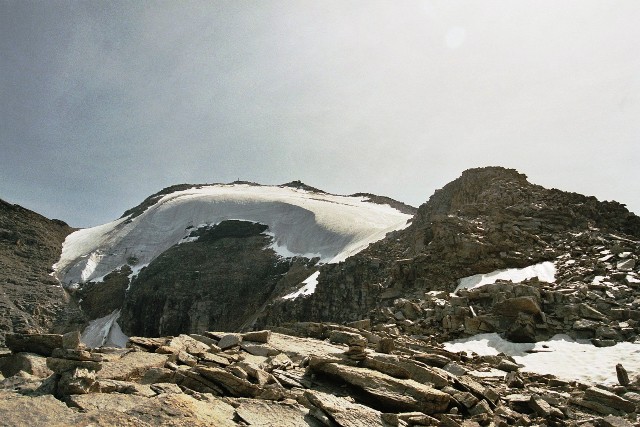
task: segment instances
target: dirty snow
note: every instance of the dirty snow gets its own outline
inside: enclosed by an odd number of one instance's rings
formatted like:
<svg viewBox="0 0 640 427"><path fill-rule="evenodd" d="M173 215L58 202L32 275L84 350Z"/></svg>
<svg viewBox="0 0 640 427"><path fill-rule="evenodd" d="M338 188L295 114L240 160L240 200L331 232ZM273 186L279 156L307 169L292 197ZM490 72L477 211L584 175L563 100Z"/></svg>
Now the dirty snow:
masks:
<svg viewBox="0 0 640 427"><path fill-rule="evenodd" d="M495 355L502 353L512 356L517 363L524 365L524 371L542 374L551 374L563 380L570 381L577 381L590 384L617 384L615 365L621 362L628 372L640 372L640 344L624 342L611 347L598 348L586 340L575 341L566 335L556 335L548 341L533 343L513 343L505 340L495 333L488 333L445 343L445 349L454 352L474 352L480 355ZM531 354L526 351L536 351Z"/></svg>
<svg viewBox="0 0 640 427"><path fill-rule="evenodd" d="M120 310L114 310L111 314L95 320L91 321L81 334L81 342L90 348L97 348L102 346L113 347L124 347L129 339L122 331L116 320L120 317Z"/></svg>
<svg viewBox="0 0 640 427"><path fill-rule="evenodd" d="M523 268L515 268L495 271L490 273L473 275L459 279L458 285L455 290L454 293L461 289L474 289L488 284L492 284L499 280L511 281L514 283L519 283L529 279L536 278L542 282L553 283L555 280L556 269L553 262L548 261Z"/></svg>
<svg viewBox="0 0 640 427"><path fill-rule="evenodd" d="M318 278L320 274L320 271L317 271L309 277L303 281L305 285L295 292L289 294L283 297L283 299L295 299L300 296L304 296L314 294L315 290L318 283Z"/></svg>
<svg viewBox="0 0 640 427"><path fill-rule="evenodd" d="M141 265L147 264L167 249L188 236L191 227L201 224L215 224L228 219L241 219L266 224L274 237L274 250L287 256L312 254L320 256L322 262L339 262L360 251L371 243L383 238L388 232L404 228L411 217L389 206L367 202L365 198L311 193L287 187L235 184L203 186L165 195L138 217L130 219L124 218L99 226L74 232L65 241L60 259L54 266L57 278L66 286L100 277L127 263L128 258L134 256Z"/></svg>

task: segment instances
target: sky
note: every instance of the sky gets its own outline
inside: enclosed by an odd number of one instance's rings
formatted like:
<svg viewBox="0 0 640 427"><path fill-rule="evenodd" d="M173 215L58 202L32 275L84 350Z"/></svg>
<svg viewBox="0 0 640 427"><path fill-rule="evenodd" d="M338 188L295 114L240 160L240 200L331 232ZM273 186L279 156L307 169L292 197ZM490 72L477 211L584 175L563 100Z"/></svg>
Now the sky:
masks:
<svg viewBox="0 0 640 427"><path fill-rule="evenodd" d="M530 182L623 203L640 215L640 2L635 0L405 1L348 0L244 1L60 1L0 0L0 198L81 228L109 222L150 195L171 184L229 182L239 179L273 185L298 180L335 194L366 192L389 196L418 207L434 192L471 167L497 165L514 168L528 175Z"/></svg>

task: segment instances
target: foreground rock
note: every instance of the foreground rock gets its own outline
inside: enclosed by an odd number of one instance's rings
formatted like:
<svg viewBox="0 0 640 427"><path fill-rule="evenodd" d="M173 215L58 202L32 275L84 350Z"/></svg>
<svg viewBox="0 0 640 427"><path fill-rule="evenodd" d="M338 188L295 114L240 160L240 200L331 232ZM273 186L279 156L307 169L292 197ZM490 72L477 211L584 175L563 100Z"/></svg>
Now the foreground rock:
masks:
<svg viewBox="0 0 640 427"><path fill-rule="evenodd" d="M436 344L408 337L396 337L390 354L375 352L378 340L374 334L347 326L330 324L300 324L291 328L331 338L327 341L268 332L245 334L239 342L267 346L274 354L255 354L254 347L218 345L229 334L209 332L203 335L154 338L132 337L128 349L103 348L86 349L70 340L66 348L54 348L49 357L30 354L31 366L48 366L52 374L37 376L21 371L0 380L0 418L9 426L38 425L67 426L75 425L174 426L338 426L351 427L433 425L458 426L493 425L575 425L590 422L594 425L635 425L640 402L640 384L632 374L628 385L605 388L565 382L552 377L521 372L518 365L502 356L472 357L448 352ZM485 372L499 369L502 376L483 376ZM16 353L2 358L24 357L24 353ZM358 360L353 359L353 348L357 346Z"/></svg>

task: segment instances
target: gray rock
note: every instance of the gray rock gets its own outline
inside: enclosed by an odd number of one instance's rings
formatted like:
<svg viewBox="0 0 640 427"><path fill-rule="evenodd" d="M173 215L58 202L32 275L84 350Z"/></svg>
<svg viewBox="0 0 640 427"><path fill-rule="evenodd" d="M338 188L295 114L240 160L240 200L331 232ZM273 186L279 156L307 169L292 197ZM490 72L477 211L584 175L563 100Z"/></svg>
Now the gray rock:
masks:
<svg viewBox="0 0 640 427"><path fill-rule="evenodd" d="M552 406L538 395L532 395L529 401L529 405L539 416L548 418L549 417L564 418L564 415L559 409Z"/></svg>
<svg viewBox="0 0 640 427"><path fill-rule="evenodd" d="M81 343L81 337L80 332L76 330L62 335L62 347L66 349L75 349L80 347Z"/></svg>
<svg viewBox="0 0 640 427"><path fill-rule="evenodd" d="M257 356L261 356L265 357L274 356L280 353L280 351L267 344L262 344L254 342L248 342L243 339L240 345L241 349L253 355Z"/></svg>
<svg viewBox="0 0 640 427"><path fill-rule="evenodd" d="M608 415L600 420L600 425L604 427L634 427L634 424L621 417L617 416Z"/></svg>
<svg viewBox="0 0 640 427"><path fill-rule="evenodd" d="M627 413L635 411L636 407L635 403L629 401L611 392L595 387L590 387L585 392L584 399L596 402L614 409L622 411Z"/></svg>
<svg viewBox="0 0 640 427"><path fill-rule="evenodd" d="M239 345L242 340L242 336L239 334L227 334L223 336L222 337L218 343L218 347L222 350L225 350Z"/></svg>
<svg viewBox="0 0 640 427"><path fill-rule="evenodd" d="M360 345L358 346L366 347L368 341L365 337L357 333L350 332L337 330L330 331L329 338L330 342L332 343L352 345Z"/></svg>
<svg viewBox="0 0 640 427"><path fill-rule="evenodd" d="M507 372L514 372L519 370L520 366L514 362L511 361L507 359L502 359L498 365L495 367L498 369Z"/></svg>

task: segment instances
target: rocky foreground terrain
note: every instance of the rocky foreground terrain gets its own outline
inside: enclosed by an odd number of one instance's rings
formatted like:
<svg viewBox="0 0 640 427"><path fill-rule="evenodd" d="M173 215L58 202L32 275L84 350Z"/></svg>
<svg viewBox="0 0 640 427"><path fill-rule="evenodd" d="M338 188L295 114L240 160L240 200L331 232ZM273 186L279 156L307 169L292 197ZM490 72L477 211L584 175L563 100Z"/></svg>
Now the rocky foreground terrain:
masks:
<svg viewBox="0 0 640 427"><path fill-rule="evenodd" d="M299 323L291 326L301 333L315 337L297 337L264 330L241 334L218 332L155 338L131 337L127 348L106 348L88 349L81 344L78 331L62 335L7 335L7 344L12 352L0 357L0 367L7 378L0 380L0 419L4 426L46 425L51 426L158 426L420 426L475 426L542 425L627 426L637 425L640 406L640 379L629 377L622 364L616 367L619 385L607 387L589 385L521 371L520 366L507 356L470 357L446 351L441 346L405 336L394 337L371 331L369 322L363 321L349 326L323 323ZM500 371L503 375L486 377L486 371Z"/></svg>
<svg viewBox="0 0 640 427"><path fill-rule="evenodd" d="M283 257L273 250L273 238L259 222L230 220L186 230L188 236L140 269L134 256L99 280L87 280L64 289L49 274L70 227L13 205L1 204L0 250L3 276L0 322L5 349L0 351L0 425L126 425L393 426L416 425L472 426L541 425L628 426L640 424L640 219L621 204L534 185L515 170L494 167L469 170L437 192L417 210L409 226L389 233L385 238L341 262L317 264L317 258ZM126 348L100 347L102 342L81 343L80 333L91 320L115 315L129 339ZM514 343L530 343L520 355L497 352L485 355L453 351L452 339L472 339L483 333ZM582 362L588 350L630 350L595 359L587 370L601 373L592 377L569 368ZM167 189L125 214L134 219L152 209L162 195L193 187L187 185ZM545 344L559 338L581 342L577 353L557 352ZM557 354L547 366L528 366L523 355ZM300 288L313 273L318 280L314 293L284 299ZM296 183L310 197L321 197L322 191ZM90 323L106 332L115 324ZM406 215L415 213L407 206L399 206ZM378 198L377 202L394 205L390 199Z"/></svg>

